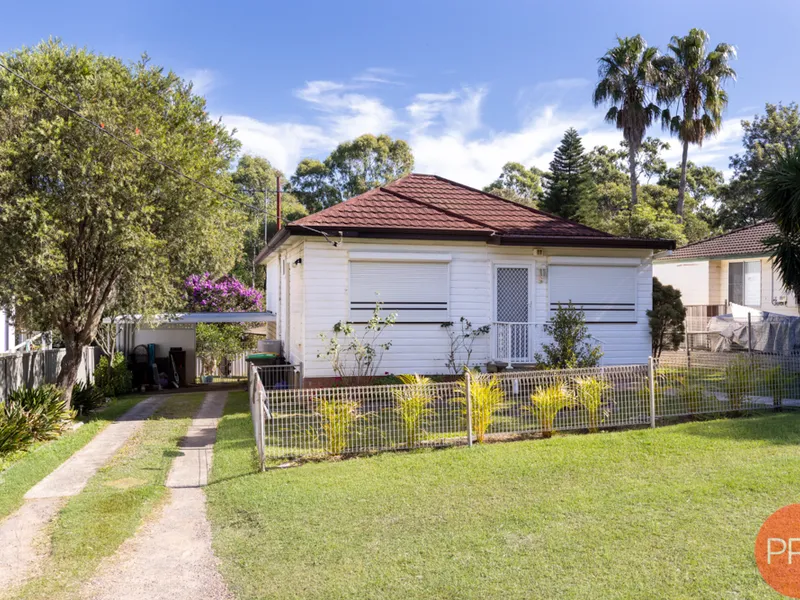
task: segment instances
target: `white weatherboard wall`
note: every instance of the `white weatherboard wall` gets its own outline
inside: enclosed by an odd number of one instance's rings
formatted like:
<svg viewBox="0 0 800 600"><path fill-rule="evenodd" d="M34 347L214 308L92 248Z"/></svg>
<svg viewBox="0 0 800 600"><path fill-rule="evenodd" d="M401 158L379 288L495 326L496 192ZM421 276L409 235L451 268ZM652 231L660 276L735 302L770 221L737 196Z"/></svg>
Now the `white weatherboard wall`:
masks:
<svg viewBox="0 0 800 600"><path fill-rule="evenodd" d="M328 359L316 357L326 349L318 334L330 335L334 323L350 318L350 262L372 256L377 260L407 260L425 262L447 260L449 283L448 319L457 323L462 316L470 320L475 327L492 323L494 308L494 267L499 266L531 266L532 320L541 326L549 317L548 276L539 270L553 262L593 266L627 266L635 271L635 324L592 324L589 331L601 342L605 354L603 364L642 364L650 354L650 339L646 311L652 307L652 268L649 260L650 252L642 250L604 250L571 248L545 249L543 256L535 256L534 249L527 247L495 246L474 242L439 242L350 239L336 248L320 238L294 237L268 259L268 301L276 292L270 289L270 274L281 268L291 271L278 276L278 330L292 361L303 363L305 377L329 377L333 375ZM412 319L398 309L398 324L386 330L381 340L392 341L392 347L383 357L379 374L415 372L429 374L443 373L449 349L448 333L437 323L403 323ZM478 366L490 359L490 336L484 336L475 342L472 362ZM535 339L535 345L540 345L543 339Z"/></svg>
<svg viewBox="0 0 800 600"><path fill-rule="evenodd" d="M655 261L653 268L653 274L662 284L671 286L681 291L683 305L703 305L715 303L710 301L711 280L712 272L706 259L701 261L673 262L667 262ZM719 269L714 272L716 286L719 286Z"/></svg>

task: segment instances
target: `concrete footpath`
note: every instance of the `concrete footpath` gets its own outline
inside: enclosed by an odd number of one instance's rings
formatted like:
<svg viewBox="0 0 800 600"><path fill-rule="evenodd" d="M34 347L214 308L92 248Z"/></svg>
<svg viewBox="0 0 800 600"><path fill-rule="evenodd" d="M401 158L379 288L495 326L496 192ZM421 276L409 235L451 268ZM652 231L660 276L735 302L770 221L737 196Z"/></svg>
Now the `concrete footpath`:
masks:
<svg viewBox="0 0 800 600"><path fill-rule="evenodd" d="M219 572L211 543L211 529L206 517L206 502L203 488L208 482L218 421L222 415L228 392L209 392L206 397L186 436L179 445L180 455L174 459L166 484L170 491L170 497L158 517L145 525L135 536L124 543L116 554L101 565L97 576L84 587L82 594L85 598L109 600L157 599L180 600L217 600L231 597Z"/></svg>
<svg viewBox="0 0 800 600"><path fill-rule="evenodd" d="M105 428L82 448L26 493L24 504L15 512L0 523L0 590L7 590L22 583L37 573L42 560L48 552L49 540L46 526L55 516L68 498L81 492L89 480L141 427L144 421L151 416L165 400L167 396L155 396L140 402L117 420Z"/></svg>

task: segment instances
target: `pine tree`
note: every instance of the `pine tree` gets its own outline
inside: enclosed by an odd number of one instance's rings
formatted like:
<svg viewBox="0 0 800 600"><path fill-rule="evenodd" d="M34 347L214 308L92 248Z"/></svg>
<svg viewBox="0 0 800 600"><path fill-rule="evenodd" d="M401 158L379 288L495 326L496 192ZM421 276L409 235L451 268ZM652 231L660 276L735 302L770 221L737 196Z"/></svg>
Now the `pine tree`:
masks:
<svg viewBox="0 0 800 600"><path fill-rule="evenodd" d="M570 219L579 220L586 220L594 211L594 186L591 175L591 170L580 137L574 128L570 128L566 132L550 164L550 172L545 175L547 182L547 190L542 207L545 211Z"/></svg>

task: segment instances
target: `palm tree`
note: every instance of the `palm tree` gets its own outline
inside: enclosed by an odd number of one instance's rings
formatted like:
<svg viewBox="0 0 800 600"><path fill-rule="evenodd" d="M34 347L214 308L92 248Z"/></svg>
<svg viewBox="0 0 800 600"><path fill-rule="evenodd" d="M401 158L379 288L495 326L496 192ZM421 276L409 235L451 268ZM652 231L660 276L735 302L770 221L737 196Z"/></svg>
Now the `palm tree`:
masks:
<svg viewBox="0 0 800 600"><path fill-rule="evenodd" d="M608 102L612 104L605 117L606 121L614 124L623 131L623 136L628 146L628 155L631 191L631 206L637 204L637 155L641 147L646 130L661 113L660 108L650 100L656 92L656 85L659 80L659 72L653 63L658 57L658 49L649 47L641 35L617 39L618 45L610 49L599 60L598 74L600 79L593 93L593 101L595 106Z"/></svg>
<svg viewBox="0 0 800 600"><path fill-rule="evenodd" d="M721 127L722 113L728 103L728 94L721 88L725 82L736 77L736 73L729 63L736 55L735 46L722 42L706 55L709 36L704 30L693 28L686 37L673 36L668 46L671 56L660 57L656 62L661 73L658 100L668 105L677 104L674 115L666 108L662 113L662 124L683 143L683 148L677 210L679 217L683 216L689 144L701 145L704 139L717 133Z"/></svg>
<svg viewBox="0 0 800 600"><path fill-rule="evenodd" d="M774 164L763 171L761 177L763 193L762 200L771 215L779 229L779 233L763 241L772 251L772 257L785 287L793 292L800 299L800 146L780 152Z"/></svg>

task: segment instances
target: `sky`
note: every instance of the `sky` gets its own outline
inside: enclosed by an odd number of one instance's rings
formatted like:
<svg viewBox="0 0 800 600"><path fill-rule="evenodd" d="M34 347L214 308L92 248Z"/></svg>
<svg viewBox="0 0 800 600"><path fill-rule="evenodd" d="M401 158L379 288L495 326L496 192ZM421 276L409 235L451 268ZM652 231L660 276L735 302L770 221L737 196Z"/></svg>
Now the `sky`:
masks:
<svg viewBox="0 0 800 600"><path fill-rule="evenodd" d="M621 36L640 34L652 45L665 48L672 35L685 35L692 26L707 30L713 44L723 41L737 46L737 81L727 85L730 99L720 134L689 152L690 161L715 166L730 176L729 157L741 150L741 120L763 112L765 103L790 102L800 97L800 78L794 73L800 54L796 40L800 19L800 3L795 0L646 2L641 0L552 2L409 0L398 1L208 2L135 1L91 2L40 1L7 3L0 21L0 50L7 51L51 37L98 52L134 61L145 51L154 62L194 82L195 90L207 97L209 112L235 130L245 152L263 156L289 175L304 157L323 158L339 143L365 133L386 134L408 140L415 155L415 172L435 173L479 188L493 181L508 160L546 168L566 128L575 127L583 137L585 146L618 145L622 134L603 121L605 109L592 107L591 92L597 80L597 59ZM680 160L680 146L674 138L665 157L671 165ZM669 134L654 126L647 134L667 139Z"/></svg>

